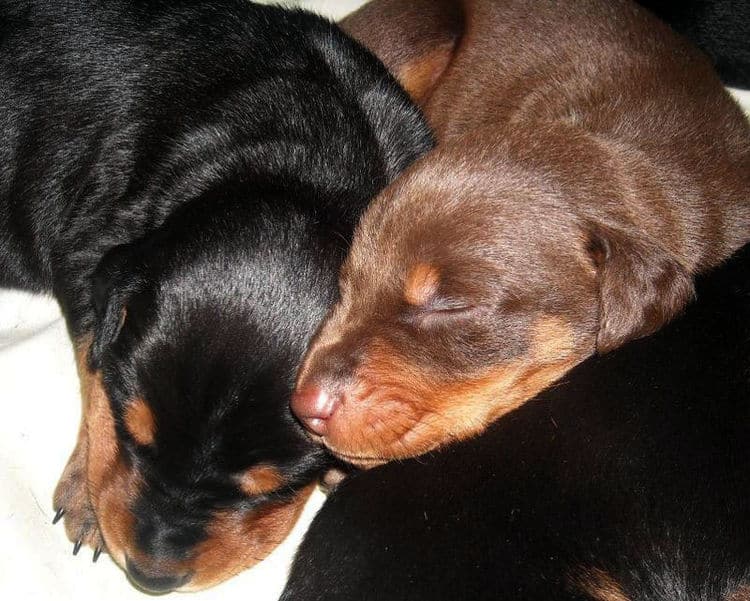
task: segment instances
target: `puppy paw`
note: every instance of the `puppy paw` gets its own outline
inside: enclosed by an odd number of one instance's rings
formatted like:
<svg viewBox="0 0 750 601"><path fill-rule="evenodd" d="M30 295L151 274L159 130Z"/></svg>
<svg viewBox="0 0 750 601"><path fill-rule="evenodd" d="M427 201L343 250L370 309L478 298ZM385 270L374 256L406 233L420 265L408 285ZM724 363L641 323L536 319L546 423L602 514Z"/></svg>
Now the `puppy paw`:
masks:
<svg viewBox="0 0 750 601"><path fill-rule="evenodd" d="M93 561L97 561L100 555L105 549L104 542L99 531L97 520L89 499L86 468L86 447L79 442L69 460L55 489L53 500L55 512L53 525L62 519L67 536L73 544L73 554L77 555L83 545L87 545L94 550Z"/></svg>

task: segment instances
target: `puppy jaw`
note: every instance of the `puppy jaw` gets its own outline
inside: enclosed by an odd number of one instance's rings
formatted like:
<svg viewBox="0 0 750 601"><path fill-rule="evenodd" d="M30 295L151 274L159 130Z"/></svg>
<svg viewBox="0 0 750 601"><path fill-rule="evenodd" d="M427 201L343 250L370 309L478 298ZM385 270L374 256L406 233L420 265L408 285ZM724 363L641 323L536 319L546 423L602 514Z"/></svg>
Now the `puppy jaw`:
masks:
<svg viewBox="0 0 750 601"><path fill-rule="evenodd" d="M528 352L524 356L476 372L465 377L453 377L426 369L409 360L408 356L391 344L381 340L371 340L356 369L345 386L340 405L329 420L327 431L321 440L331 451L342 459L366 469L390 460L422 454L449 442L466 438L481 432L494 420L514 409L554 382L591 353L594 336L583 352L570 324L555 316L543 316L536 321L531 333ZM304 381L326 380L327 376L316 371L316 362L324 359L323 354L338 352L335 344L311 350Z"/></svg>
<svg viewBox="0 0 750 601"><path fill-rule="evenodd" d="M89 442L88 467L87 465L89 492L99 526L111 557L121 567L125 567L125 551L128 541L133 539L134 519L128 507L137 497L140 483L134 471L125 466L121 458L111 407L101 379L101 373L88 373L88 392L86 420Z"/></svg>
<svg viewBox="0 0 750 601"><path fill-rule="evenodd" d="M208 538L197 546L195 557L189 564L194 574L190 582L179 590L186 592L198 591L215 585L257 564L268 556L287 536L298 519L307 500L316 486L312 484L297 493L293 498L282 503L269 504L247 513L231 512L221 512L216 514L207 529Z"/></svg>
<svg viewBox="0 0 750 601"><path fill-rule="evenodd" d="M206 527L207 537L195 546L184 560L158 560L139 551L136 544L136 522L131 508L137 500L143 485L140 475L122 459L109 400L99 374L85 371L82 380L82 388L85 392L85 418L89 441L89 450L87 466L89 494L108 553L122 569L126 569L126 558L140 565L157 566L174 574L190 574L190 581L178 590L195 591L215 585L253 566L270 554L288 534L297 520L315 485L309 485L287 501L266 504L254 510L216 512ZM263 489L264 495L283 486L283 477L269 466L262 466L257 470L248 470L242 482L247 483L251 480L253 490ZM134 423L152 425L142 405ZM146 402L137 398L131 406L137 407ZM149 426L139 433L154 433ZM126 428L134 426L126 416Z"/></svg>

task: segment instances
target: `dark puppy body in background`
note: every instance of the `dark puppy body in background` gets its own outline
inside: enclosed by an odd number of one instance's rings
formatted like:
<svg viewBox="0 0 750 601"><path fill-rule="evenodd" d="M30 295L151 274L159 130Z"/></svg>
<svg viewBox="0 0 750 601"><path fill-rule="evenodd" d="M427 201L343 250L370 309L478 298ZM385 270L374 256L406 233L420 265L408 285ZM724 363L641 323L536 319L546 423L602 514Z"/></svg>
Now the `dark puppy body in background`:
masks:
<svg viewBox="0 0 750 601"><path fill-rule="evenodd" d="M709 55L722 79L727 85L750 89L750 0L637 0L639 4L649 9L672 26L676 31L684 35Z"/></svg>
<svg viewBox="0 0 750 601"><path fill-rule="evenodd" d="M283 601L444 601L471 600L740 601L750 593L750 517L746 509L750 486L750 247L746 247L727 264L697 282L697 300L682 316L659 333L582 364L556 386L494 424L484 435L429 455L357 473L340 485L315 519L299 551Z"/></svg>
<svg viewBox="0 0 750 601"><path fill-rule="evenodd" d="M369 199L432 143L427 129L402 90L375 59L324 19L304 13L227 0L219 2L1 2L0 12L0 285L53 293L61 304L76 350L82 382L84 413L79 441L56 492L54 503L72 541L105 547L138 584L151 590L194 589L211 585L263 559L289 531L326 459L289 414L288 403L297 365L311 334L335 296L337 270L356 220Z"/></svg>

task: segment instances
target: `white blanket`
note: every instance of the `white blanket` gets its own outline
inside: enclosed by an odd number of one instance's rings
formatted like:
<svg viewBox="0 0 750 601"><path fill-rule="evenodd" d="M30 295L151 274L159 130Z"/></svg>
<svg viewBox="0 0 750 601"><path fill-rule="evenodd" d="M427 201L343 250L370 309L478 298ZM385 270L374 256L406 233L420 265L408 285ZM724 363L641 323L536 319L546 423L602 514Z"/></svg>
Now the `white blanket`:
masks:
<svg viewBox="0 0 750 601"><path fill-rule="evenodd" d="M131 599L141 601L146 598L129 584L120 570L104 554L96 565L91 563L91 550L83 549L77 557L71 556L72 544L66 539L62 525L52 526L52 492L75 441L80 409L77 379L71 347L56 303L52 299L0 289L0 400L3 412L0 421L0 600L68 599L79 601L115 601ZM318 492L311 499L300 522L285 543L260 565L217 587L190 596L197 601L240 599L251 601L275 601L283 586L292 555L308 523L322 502L323 496ZM339 18L364 0L299 0L287 4L300 4ZM738 99L750 114L750 92L737 93Z"/></svg>

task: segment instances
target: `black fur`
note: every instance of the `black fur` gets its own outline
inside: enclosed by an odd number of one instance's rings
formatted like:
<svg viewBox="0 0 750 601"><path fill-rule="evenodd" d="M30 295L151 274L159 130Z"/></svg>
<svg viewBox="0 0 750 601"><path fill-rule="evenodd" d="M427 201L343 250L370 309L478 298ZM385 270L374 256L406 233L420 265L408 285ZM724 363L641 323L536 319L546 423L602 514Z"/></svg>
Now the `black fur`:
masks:
<svg viewBox="0 0 750 601"><path fill-rule="evenodd" d="M549 601L553 600L722 601L745 599L750 589L731 597L741 586L750 586L750 322L750 247L746 247L726 265L698 281L697 300L682 316L659 333L582 364L559 384L501 420L482 436L425 456L355 474L340 485L316 517L297 555L283 601L457 601Z"/></svg>
<svg viewBox="0 0 750 601"><path fill-rule="evenodd" d="M642 5L649 9L672 26L678 32L684 35L705 52L713 61L719 75L727 85L750 89L750 0L636 0Z"/></svg>
<svg viewBox="0 0 750 601"><path fill-rule="evenodd" d="M215 508L249 508L268 499L244 496L230 476L257 464L273 465L283 472L287 486L273 498L285 497L311 481L324 464L323 453L308 440L287 409L297 365L309 337L336 295L337 271L355 223L368 200L433 143L422 118L380 63L328 21L304 12L255 5L245 0L189 1L0 0L0 285L55 294L75 342L93 337L90 366L101 370L117 424L122 453L143 475L144 487L132 506L141 550L157 556L180 557L205 536L204 525ZM123 410L134 397L146 399L157 421L156 442L147 447L136 444L122 423Z"/></svg>

